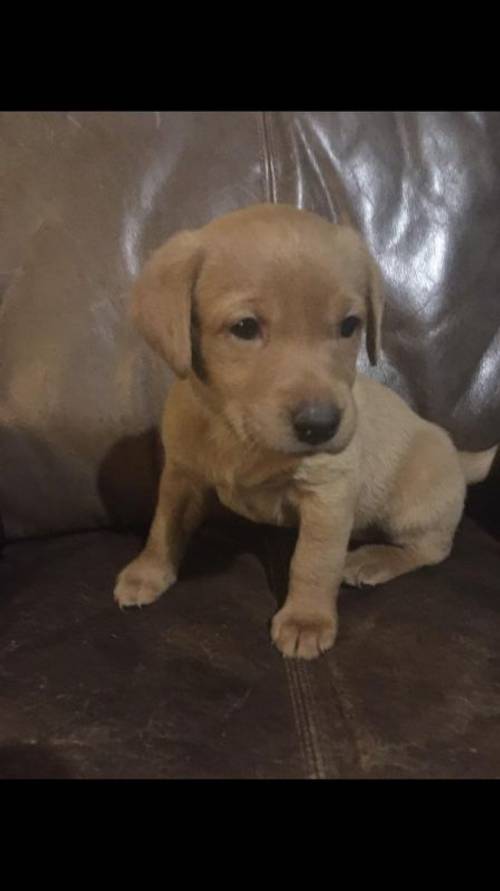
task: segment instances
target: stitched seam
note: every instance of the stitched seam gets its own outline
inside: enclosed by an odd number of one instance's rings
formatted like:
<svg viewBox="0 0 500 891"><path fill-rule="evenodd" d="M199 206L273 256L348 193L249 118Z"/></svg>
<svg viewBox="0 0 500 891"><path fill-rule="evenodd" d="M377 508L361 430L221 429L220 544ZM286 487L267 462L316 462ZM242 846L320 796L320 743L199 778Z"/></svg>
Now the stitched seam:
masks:
<svg viewBox="0 0 500 891"><path fill-rule="evenodd" d="M273 203L277 203L276 184L276 177L274 163L274 157L271 123L269 117L269 113L262 111L261 118L263 142L263 147L264 167L266 179L266 196L267 200Z"/></svg>
<svg viewBox="0 0 500 891"><path fill-rule="evenodd" d="M321 778L330 778L339 776L337 765L333 763L328 744L329 735L326 731L327 725L325 721L327 714L318 704L316 692L319 686L319 676L318 669L323 661L319 656L319 660L312 665L302 662L299 667L303 676L303 680L309 707L312 733L314 737L314 743L317 750L317 759L322 774Z"/></svg>
<svg viewBox="0 0 500 891"><path fill-rule="evenodd" d="M309 779L326 779L327 775L321 749L318 730L315 718L315 711L311 693L311 689L307 675L307 669L298 662L286 659L285 664L296 727Z"/></svg>
<svg viewBox="0 0 500 891"><path fill-rule="evenodd" d="M326 779L328 775L326 769L320 741L320 734L316 718L318 714L309 677L309 668L296 660L285 659L284 664L295 727L302 759L308 779ZM282 572L287 566L288 562L287 555L281 545L281 538L274 542L272 548L266 537L265 542L270 584L276 593L279 587L281 572L278 572L278 563Z"/></svg>
<svg viewBox="0 0 500 891"><path fill-rule="evenodd" d="M368 741L363 733L359 732L355 716L334 659L322 655L312 663L305 663L299 660L285 659L284 665L299 753L308 779L337 779L347 775L364 773ZM281 600L283 583L288 573L290 551L281 536L272 537L264 534L263 542L268 581L271 591Z"/></svg>
<svg viewBox="0 0 500 891"><path fill-rule="evenodd" d="M264 112L259 112L257 116L257 125L260 139L259 144L259 151L261 167L264 181L264 201L270 201L270 186L269 165L269 161L266 144L266 135L264 121Z"/></svg>
<svg viewBox="0 0 500 891"><path fill-rule="evenodd" d="M325 773L322 755L318 747L316 727L311 711L310 704L301 675L301 671L299 663L285 658L284 663L288 689L292 707L292 712L299 745L299 749L308 779L325 779ZM269 547L269 542L266 537L265 544L270 585L272 590L278 591L280 578L280 574L277 570L277 562L283 570L287 561L281 545L281 539L274 543L274 548Z"/></svg>

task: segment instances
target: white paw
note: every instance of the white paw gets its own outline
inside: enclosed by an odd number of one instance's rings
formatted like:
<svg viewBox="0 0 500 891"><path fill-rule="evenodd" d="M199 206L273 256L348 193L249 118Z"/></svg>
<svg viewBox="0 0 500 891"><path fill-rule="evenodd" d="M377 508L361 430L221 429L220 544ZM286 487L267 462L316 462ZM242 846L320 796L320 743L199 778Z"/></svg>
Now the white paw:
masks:
<svg viewBox="0 0 500 891"><path fill-rule="evenodd" d="M168 567L162 567L147 558L140 556L132 562L118 575L113 597L120 607L141 606L150 604L157 600L176 580L176 574Z"/></svg>
<svg viewBox="0 0 500 891"><path fill-rule="evenodd" d="M362 546L356 550L348 553L343 574L343 580L346 584L357 587L370 586L381 584L393 578L395 574L393 567L388 559L378 552L377 546Z"/></svg>
<svg viewBox="0 0 500 891"><path fill-rule="evenodd" d="M313 659L332 647L335 641L337 630L337 622L335 616L318 614L307 615L288 609L284 606L273 618L271 628L271 638L284 657L293 658Z"/></svg>

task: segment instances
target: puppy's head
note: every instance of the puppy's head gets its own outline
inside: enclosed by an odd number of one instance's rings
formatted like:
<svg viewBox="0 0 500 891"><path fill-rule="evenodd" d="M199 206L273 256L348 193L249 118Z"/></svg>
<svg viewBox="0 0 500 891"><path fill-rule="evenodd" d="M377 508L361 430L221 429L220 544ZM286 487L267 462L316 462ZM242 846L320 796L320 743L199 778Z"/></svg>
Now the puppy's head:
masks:
<svg viewBox="0 0 500 891"><path fill-rule="evenodd" d="M223 415L238 435L254 444L291 455L318 451L339 452L347 446L355 430L356 414L352 392L363 329L371 363L375 365L380 348L380 331L383 301L379 272L360 237L348 227L335 225L309 212L282 205L257 205L219 218L199 230L179 233L153 254L135 288L133 310L136 322L151 346L162 355L179 377L187 377L206 404Z"/></svg>

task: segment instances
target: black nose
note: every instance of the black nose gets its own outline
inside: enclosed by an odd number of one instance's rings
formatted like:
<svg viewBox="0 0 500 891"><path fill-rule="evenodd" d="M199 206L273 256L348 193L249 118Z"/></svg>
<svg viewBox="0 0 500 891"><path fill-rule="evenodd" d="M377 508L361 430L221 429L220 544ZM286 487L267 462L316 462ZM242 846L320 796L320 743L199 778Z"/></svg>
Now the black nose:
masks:
<svg viewBox="0 0 500 891"><path fill-rule="evenodd" d="M326 442L334 435L339 425L341 414L338 408L333 403L320 403L311 402L304 403L295 410L292 415L293 426L297 437L300 442L316 445Z"/></svg>

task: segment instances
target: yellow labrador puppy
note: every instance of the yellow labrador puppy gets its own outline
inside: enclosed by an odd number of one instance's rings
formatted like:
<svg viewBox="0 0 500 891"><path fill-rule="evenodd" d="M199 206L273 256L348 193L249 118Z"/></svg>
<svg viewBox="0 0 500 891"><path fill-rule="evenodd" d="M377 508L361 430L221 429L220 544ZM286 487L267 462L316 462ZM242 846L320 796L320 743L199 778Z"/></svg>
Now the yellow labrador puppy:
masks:
<svg viewBox="0 0 500 891"><path fill-rule="evenodd" d="M167 456L160 484L156 513L145 549L118 577L114 596L120 607L150 604L175 582L188 537L203 517L214 490L224 505L257 522L299 525L299 536L291 565L288 598L272 621L272 640L285 656L312 659L333 645L337 631L336 598L342 580L353 585L374 585L447 558L463 509L466 483L481 480L488 472L495 450L474 455L457 452L445 430L418 417L393 391L355 371L363 330L371 363L377 363L383 302L379 271L360 237L349 227L331 224L317 215L285 205L256 205L227 215L198 230L180 232L153 254L136 286L133 307L135 321L152 347L161 354L178 376L167 399L162 432ZM376 525L389 543L365 546L347 553L351 535Z"/></svg>

